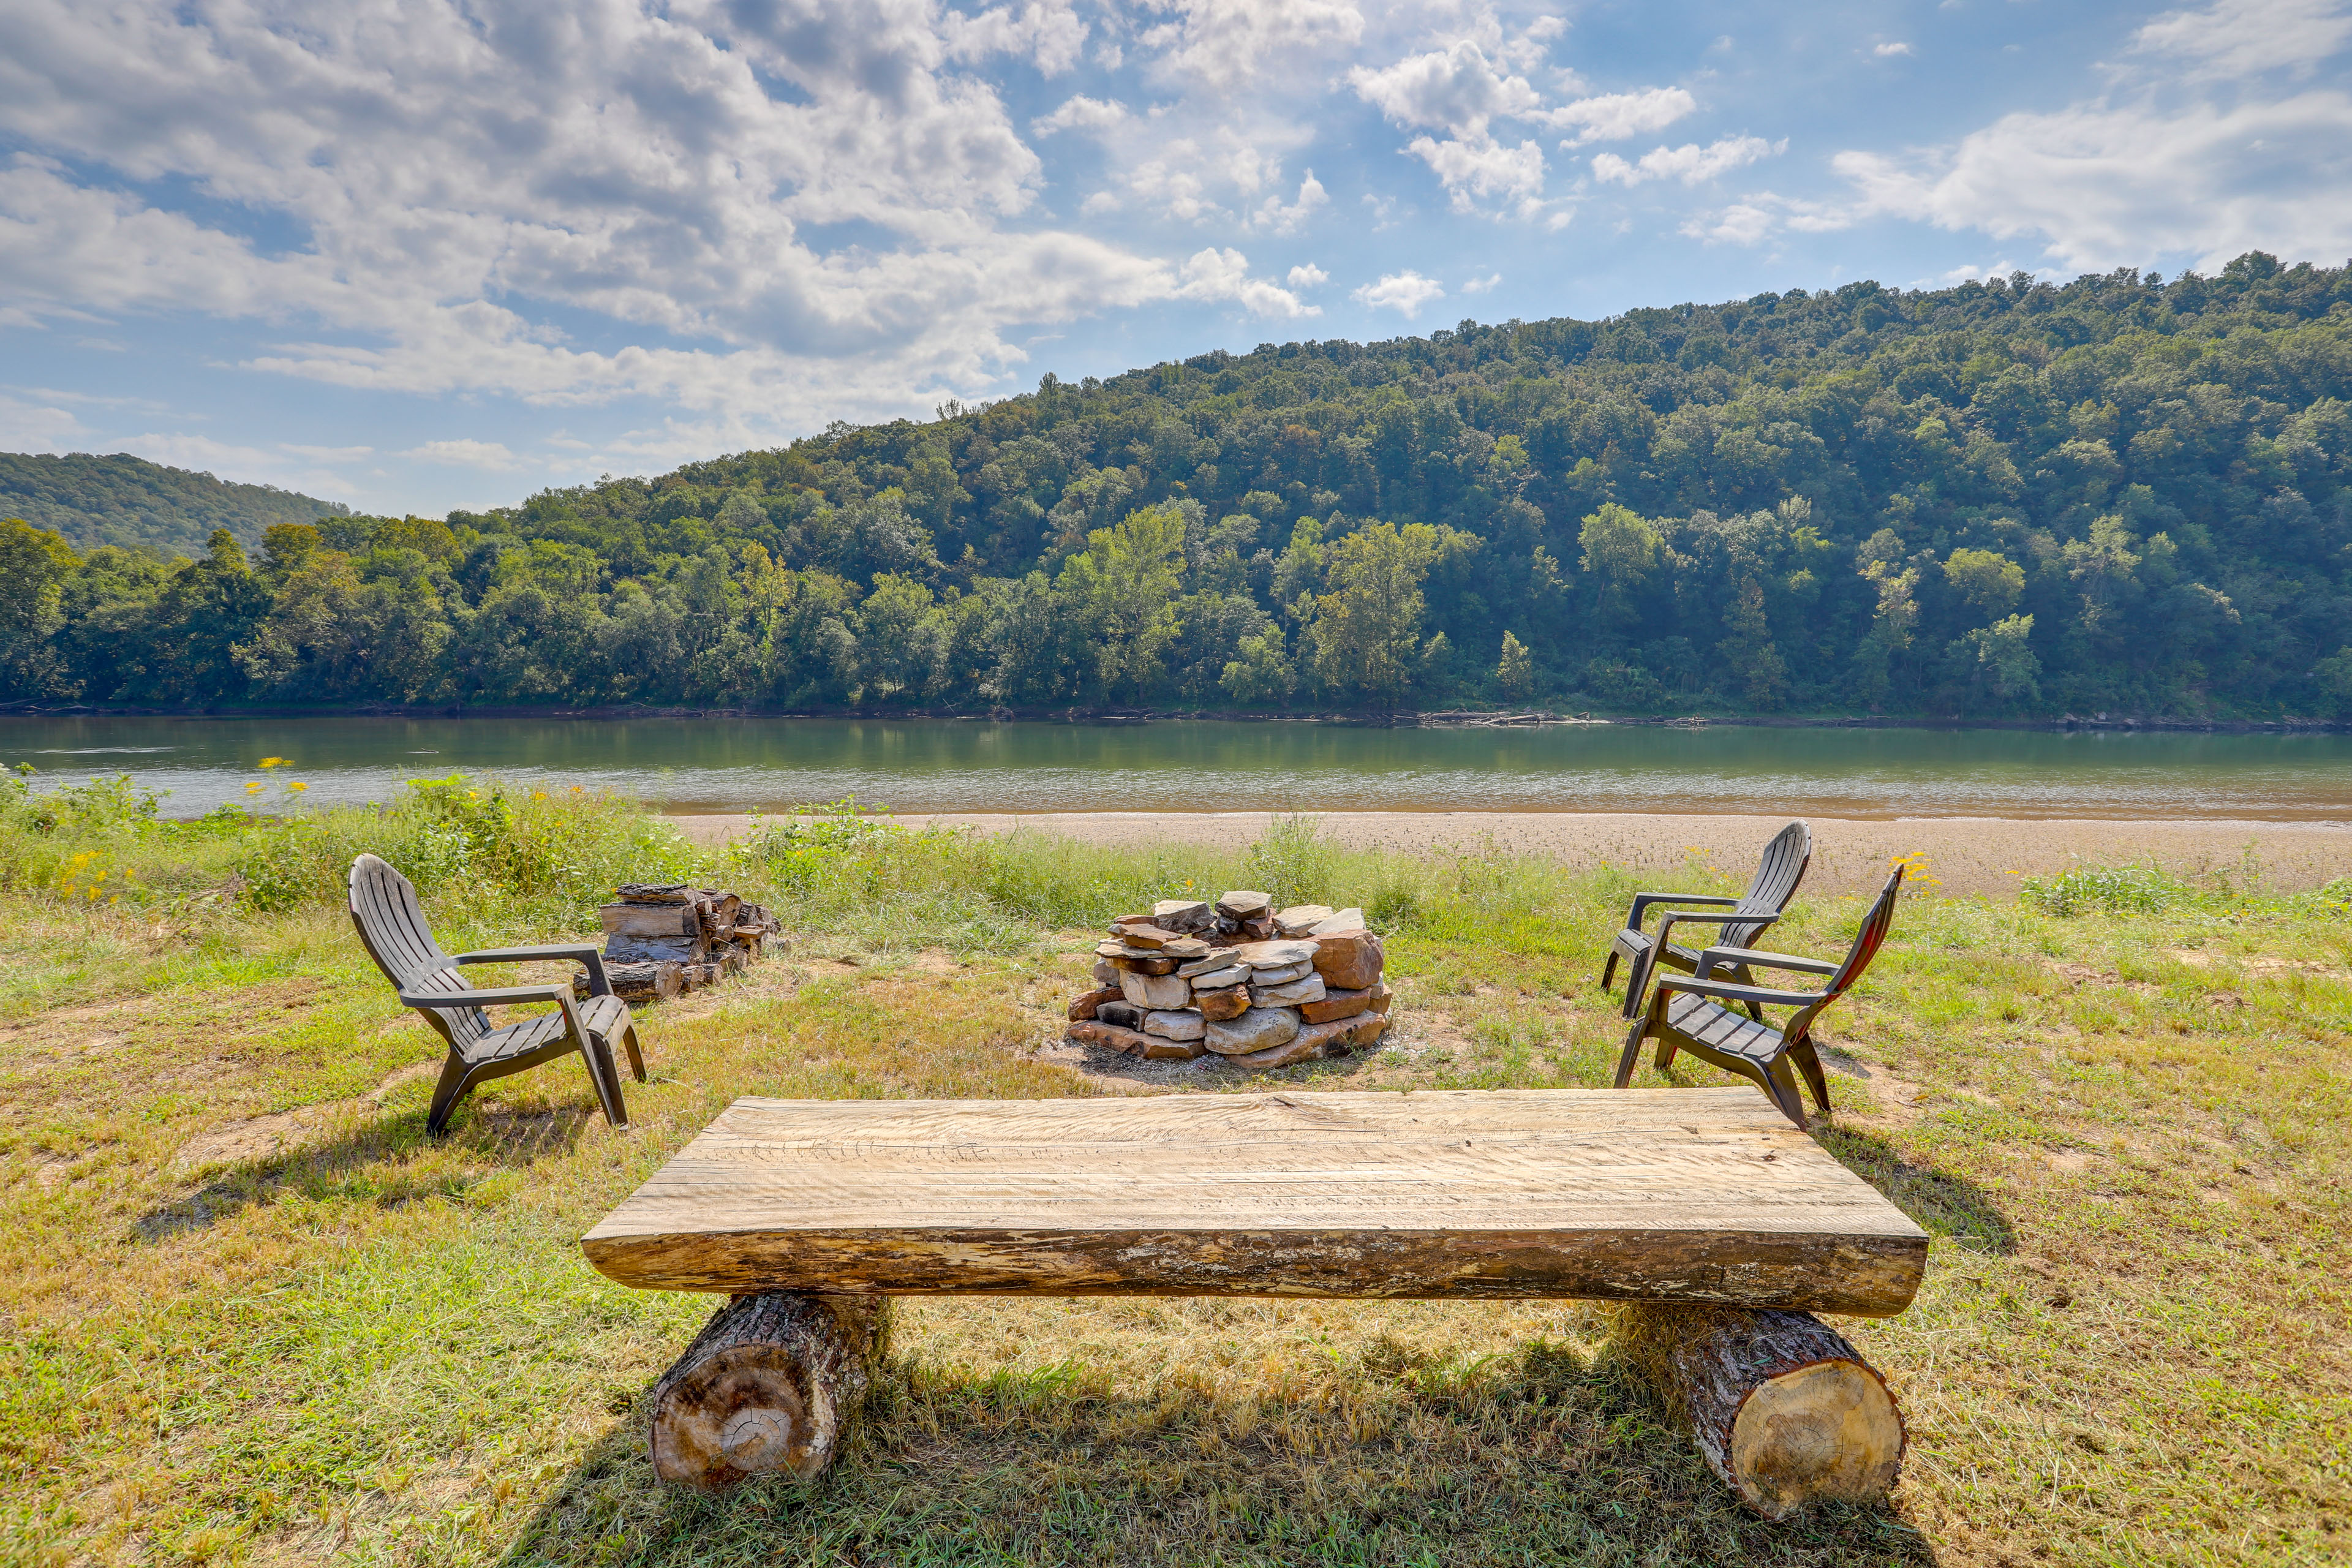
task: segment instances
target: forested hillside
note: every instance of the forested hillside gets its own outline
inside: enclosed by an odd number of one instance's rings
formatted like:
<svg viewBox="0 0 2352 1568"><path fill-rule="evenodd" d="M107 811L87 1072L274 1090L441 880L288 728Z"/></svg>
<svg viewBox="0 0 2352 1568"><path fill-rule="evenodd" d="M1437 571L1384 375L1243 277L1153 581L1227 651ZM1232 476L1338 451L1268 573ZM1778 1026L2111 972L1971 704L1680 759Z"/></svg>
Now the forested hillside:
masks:
<svg viewBox="0 0 2352 1568"><path fill-rule="evenodd" d="M272 487L223 481L211 475L163 466L125 454L62 456L0 453L0 517L15 516L57 532L76 548L152 546L179 555L197 554L213 531L225 528L244 544L257 546L268 526L348 514L348 507Z"/></svg>
<svg viewBox="0 0 2352 1568"><path fill-rule="evenodd" d="M13 529L0 544L9 608L0 677L10 697L155 703L677 703L772 707L1377 709L1524 700L1617 712L1765 711L2014 716L2095 711L2224 718L2352 716L2352 276L2248 254L2217 278L2114 275L1904 293L1869 283L1584 321L1478 325L1380 343L1288 343L1067 384L925 422L854 428L641 479L547 492L493 513L273 527L256 560L223 533L203 559L176 564Z"/></svg>

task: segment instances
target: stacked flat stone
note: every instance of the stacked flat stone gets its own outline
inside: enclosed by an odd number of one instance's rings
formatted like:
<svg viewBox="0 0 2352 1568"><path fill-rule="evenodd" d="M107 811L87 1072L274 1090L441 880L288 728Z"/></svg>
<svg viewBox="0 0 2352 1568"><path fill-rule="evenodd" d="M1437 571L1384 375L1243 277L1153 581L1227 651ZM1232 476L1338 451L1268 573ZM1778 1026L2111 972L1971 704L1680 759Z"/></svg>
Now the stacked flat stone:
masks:
<svg viewBox="0 0 2352 1568"><path fill-rule="evenodd" d="M1381 979L1383 949L1358 910L1300 905L1276 912L1263 892L1236 889L1210 901L1161 900L1149 915L1126 915L1111 923L1108 939L1096 947L1095 988L1069 1006L1070 1037L1149 1059L1196 1059L1212 1053L1240 1066L1261 1068L1339 1055L1377 1041L1387 1027L1391 994Z"/></svg>

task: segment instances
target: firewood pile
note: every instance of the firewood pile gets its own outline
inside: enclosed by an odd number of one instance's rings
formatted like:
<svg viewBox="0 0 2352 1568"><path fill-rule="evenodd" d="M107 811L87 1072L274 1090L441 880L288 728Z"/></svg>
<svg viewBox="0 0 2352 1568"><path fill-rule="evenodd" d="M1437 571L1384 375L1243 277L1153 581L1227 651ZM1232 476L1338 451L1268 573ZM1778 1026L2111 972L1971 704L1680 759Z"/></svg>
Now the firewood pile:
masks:
<svg viewBox="0 0 2352 1568"><path fill-rule="evenodd" d="M1274 910L1265 892L1236 890L1210 902L1161 900L1148 914L1125 915L1110 924L1110 939L1096 947L1095 988L1070 1004L1068 1037L1149 1059L1197 1059L1211 1053L1240 1066L1260 1069L1339 1055L1375 1043L1388 1027L1391 992L1381 981L1381 940L1367 929L1361 910L1309 905Z"/></svg>
<svg viewBox="0 0 2352 1568"><path fill-rule="evenodd" d="M599 912L606 938L604 966L614 994L628 1002L670 999L743 969L765 949L781 949L780 924L762 906L746 903L734 893L678 884L625 884L617 889L618 901L603 906ZM585 995L585 976L575 978L575 990Z"/></svg>

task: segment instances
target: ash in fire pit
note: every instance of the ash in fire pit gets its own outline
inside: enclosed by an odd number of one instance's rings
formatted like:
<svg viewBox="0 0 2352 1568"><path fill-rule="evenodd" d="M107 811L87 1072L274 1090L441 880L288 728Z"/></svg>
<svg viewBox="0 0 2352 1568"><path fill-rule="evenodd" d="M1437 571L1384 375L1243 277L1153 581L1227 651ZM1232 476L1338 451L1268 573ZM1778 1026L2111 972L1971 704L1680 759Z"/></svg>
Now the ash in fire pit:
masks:
<svg viewBox="0 0 2352 1568"><path fill-rule="evenodd" d="M1128 915L1111 922L1110 939L1096 947L1097 988L1077 998L1069 1007L1069 1038L1151 1059L1193 1059L1213 1053L1243 1067L1271 1068L1318 1058L1337 1057L1376 1042L1388 1026L1391 992L1381 983L1382 944L1365 926L1361 910L1307 905L1275 911L1264 892L1236 890L1210 902L1160 900L1150 914Z"/></svg>

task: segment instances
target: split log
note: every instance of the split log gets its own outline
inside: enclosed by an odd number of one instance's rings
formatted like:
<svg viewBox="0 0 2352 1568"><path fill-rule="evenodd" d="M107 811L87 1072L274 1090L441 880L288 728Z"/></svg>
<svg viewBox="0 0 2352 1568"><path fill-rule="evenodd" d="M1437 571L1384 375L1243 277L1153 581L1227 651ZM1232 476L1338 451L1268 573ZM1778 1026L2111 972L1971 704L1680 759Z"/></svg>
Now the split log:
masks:
<svg viewBox="0 0 2352 1568"><path fill-rule="evenodd" d="M1885 1380L1843 1337L1807 1312L1643 1302L1616 1307L1618 1342L1630 1360L1657 1388L1676 1417L1688 1425L1708 1466L1748 1504L1768 1518L1780 1520L1817 1500L1868 1500L1883 1497L1895 1483L1906 1443L1906 1423Z"/></svg>
<svg viewBox="0 0 2352 1568"><path fill-rule="evenodd" d="M625 1001L636 1003L672 999L684 991L682 966L675 963L641 963L608 962L604 968L614 994ZM573 984L575 997L585 1000L589 991L585 974L575 977Z"/></svg>
<svg viewBox="0 0 2352 1568"><path fill-rule="evenodd" d="M779 1471L814 1479L830 1465L865 1396L871 1372L885 1352L888 1324L887 1300L781 1292L739 1295L719 1310L653 1390L648 1443L656 1477L709 1492L729 1488L751 1475Z"/></svg>

